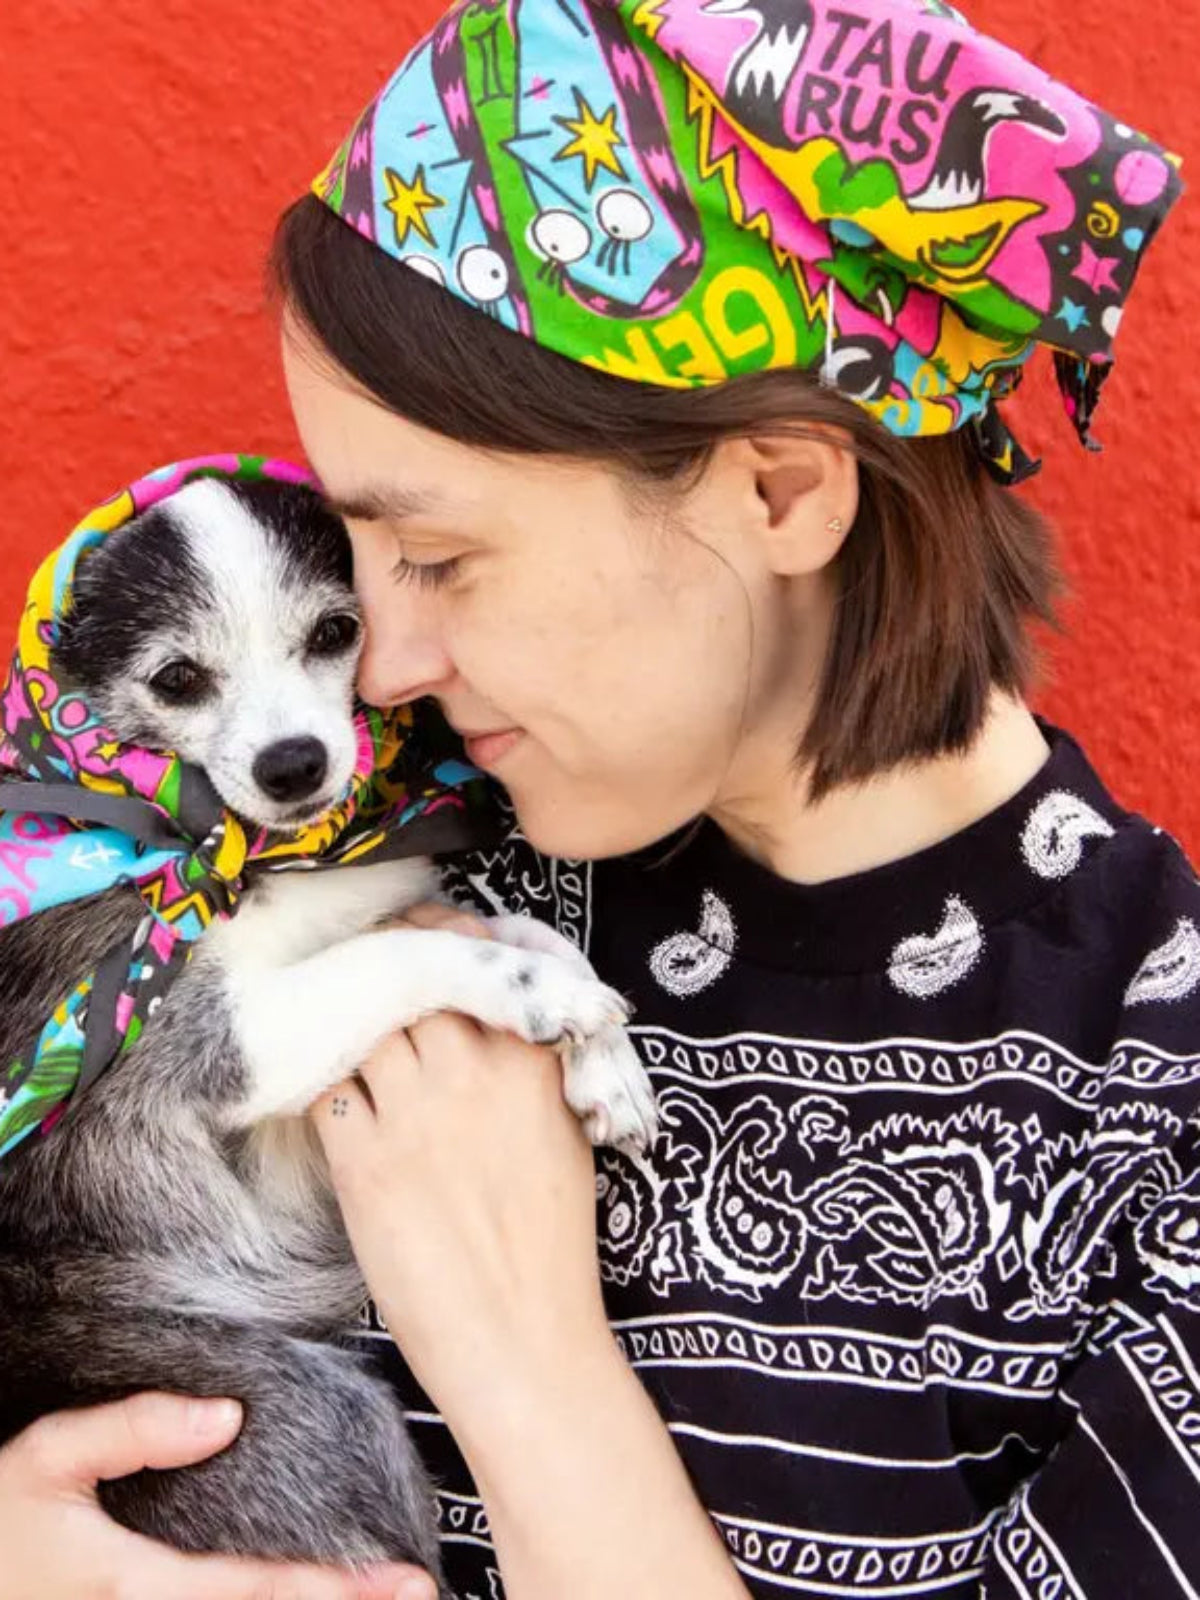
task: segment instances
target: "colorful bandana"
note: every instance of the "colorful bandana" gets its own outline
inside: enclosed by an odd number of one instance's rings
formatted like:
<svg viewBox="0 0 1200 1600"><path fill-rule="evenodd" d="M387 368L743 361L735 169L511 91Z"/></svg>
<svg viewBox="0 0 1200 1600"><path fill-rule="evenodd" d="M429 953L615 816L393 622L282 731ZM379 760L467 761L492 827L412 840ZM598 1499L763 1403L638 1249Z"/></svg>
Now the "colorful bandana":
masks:
<svg viewBox="0 0 1200 1600"><path fill-rule="evenodd" d="M385 714L364 706L357 711L358 753L354 775L340 804L314 825L289 835L253 829L225 809L203 773L172 755L124 745L99 723L82 697L56 682L50 660L58 622L69 605L76 566L111 532L200 477L311 483L299 467L233 454L193 460L152 474L94 511L38 571L29 590L16 653L0 706L0 927L124 883L137 885L148 911L133 937L108 952L96 969L65 995L39 1034L15 1060L0 1064L0 1157L36 1128L49 1131L72 1098L134 1043L208 925L235 912L248 878L256 871L312 868L458 849L475 842L479 832L460 790L481 775L463 762L421 760L416 752L437 741L436 727L411 707Z"/></svg>
<svg viewBox="0 0 1200 1600"><path fill-rule="evenodd" d="M1012 391L1037 344L1053 347L1065 402L1085 445L1122 310L1146 248L1181 192L1179 160L968 24L938 0L479 0L456 6L406 60L313 185L317 195L367 239L505 325L566 356L627 379L668 386L701 386L770 367L810 368L900 436L947 434L971 422L994 475L1012 483L1036 470L1000 422L993 403Z"/></svg>

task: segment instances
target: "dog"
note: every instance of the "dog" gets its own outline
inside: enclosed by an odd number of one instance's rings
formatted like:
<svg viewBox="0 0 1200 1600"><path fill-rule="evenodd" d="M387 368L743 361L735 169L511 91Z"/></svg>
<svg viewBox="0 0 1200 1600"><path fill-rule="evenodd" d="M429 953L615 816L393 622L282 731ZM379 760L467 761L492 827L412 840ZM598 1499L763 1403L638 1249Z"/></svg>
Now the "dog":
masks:
<svg viewBox="0 0 1200 1600"><path fill-rule="evenodd" d="M426 859L252 878L236 917L213 923L138 1040L46 1137L27 1139L0 1162L0 1443L46 1413L154 1389L240 1398L246 1423L230 1449L185 1471L144 1472L99 1486L102 1504L121 1524L182 1549L351 1565L403 1559L440 1574L434 1498L391 1390L339 1339L367 1298L305 1109L359 1065L381 1038L433 1011L454 1010L536 1042L562 1045L565 1096L596 1141L644 1145L654 1136L654 1096L622 1026L627 1009L568 941L529 919L494 918L491 940L380 924L439 891L438 869ZM205 772L226 806L260 828L293 829L320 817L343 793L355 766L354 683L362 633L346 531L311 488L200 480L111 534L81 563L52 662L120 740L176 754ZM63 996L146 912L135 888L116 888L0 929L0 1061L12 1060Z"/></svg>

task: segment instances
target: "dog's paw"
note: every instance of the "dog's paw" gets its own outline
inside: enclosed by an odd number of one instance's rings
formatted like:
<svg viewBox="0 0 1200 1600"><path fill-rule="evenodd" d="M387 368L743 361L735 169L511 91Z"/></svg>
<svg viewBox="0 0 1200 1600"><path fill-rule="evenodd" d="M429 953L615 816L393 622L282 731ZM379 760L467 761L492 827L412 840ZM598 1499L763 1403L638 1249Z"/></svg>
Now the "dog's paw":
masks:
<svg viewBox="0 0 1200 1600"><path fill-rule="evenodd" d="M640 1154L650 1149L658 1134L658 1116L654 1093L647 1072L623 1028L613 1026L571 1049L564 1067L564 1090L567 1103L581 1118L588 1137L594 1145L608 1144Z"/></svg>
<svg viewBox="0 0 1200 1600"><path fill-rule="evenodd" d="M578 1045L629 1020L629 1007L619 994L601 983L583 964L570 964L559 957L491 942L479 942L471 953L473 977L460 1009L488 1025L513 1032L530 1043Z"/></svg>

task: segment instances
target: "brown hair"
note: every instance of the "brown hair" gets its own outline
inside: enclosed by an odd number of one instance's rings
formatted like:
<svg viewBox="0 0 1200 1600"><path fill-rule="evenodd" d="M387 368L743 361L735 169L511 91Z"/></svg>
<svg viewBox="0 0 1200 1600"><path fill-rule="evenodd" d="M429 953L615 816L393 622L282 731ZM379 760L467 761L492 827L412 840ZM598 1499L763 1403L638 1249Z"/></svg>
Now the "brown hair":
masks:
<svg viewBox="0 0 1200 1600"><path fill-rule="evenodd" d="M810 771L810 798L902 763L966 749L982 725L991 687L1024 694L1036 664L1027 626L1034 619L1056 626L1055 602L1061 589L1049 528L1037 512L989 477L968 435L906 441L891 435L860 407L798 370L764 372L701 390L676 390L619 379L560 356L505 328L364 240L312 195L292 205L279 222L270 263L271 280L288 309L345 372L390 411L464 444L504 451L606 461L636 484L678 487L701 474L717 442L735 436L835 426L849 433L860 470L860 509L837 559L838 604L815 709L796 753Z"/></svg>

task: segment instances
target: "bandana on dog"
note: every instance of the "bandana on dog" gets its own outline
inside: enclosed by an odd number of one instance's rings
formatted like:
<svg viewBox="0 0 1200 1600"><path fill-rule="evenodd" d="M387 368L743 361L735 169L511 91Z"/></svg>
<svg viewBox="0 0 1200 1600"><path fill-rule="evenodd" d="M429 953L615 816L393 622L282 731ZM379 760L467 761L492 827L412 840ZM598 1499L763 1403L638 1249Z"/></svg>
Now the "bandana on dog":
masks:
<svg viewBox="0 0 1200 1600"><path fill-rule="evenodd" d="M95 511L40 568L30 587L15 658L0 703L0 927L123 884L136 884L148 911L133 937L108 952L97 968L64 996L41 1031L14 1061L0 1063L0 1157L38 1127L48 1131L73 1097L132 1045L212 920L235 914L250 871L319 867L461 848L477 837L461 789L480 774L462 762L421 763L422 730L412 707L385 713L363 706L356 713L358 748L354 775L340 804L314 825L286 834L253 829L224 807L203 773L173 756L123 744L99 723L82 697L57 681L50 663L57 625L70 603L76 567L109 533L200 477L311 483L297 466L245 456L214 456L174 465L141 480Z"/></svg>
<svg viewBox="0 0 1200 1600"><path fill-rule="evenodd" d="M972 423L989 469L1006 484L1037 470L1001 421L994 404L1013 390L1037 345L1052 347L1067 408L1085 445L1124 305L1146 248L1182 191L1177 158L970 26L943 0L478 0L453 7L364 112L313 188L320 198L368 240L508 327L568 357L624 378L665 386L701 386L772 367L811 368L900 436L945 434Z"/></svg>

